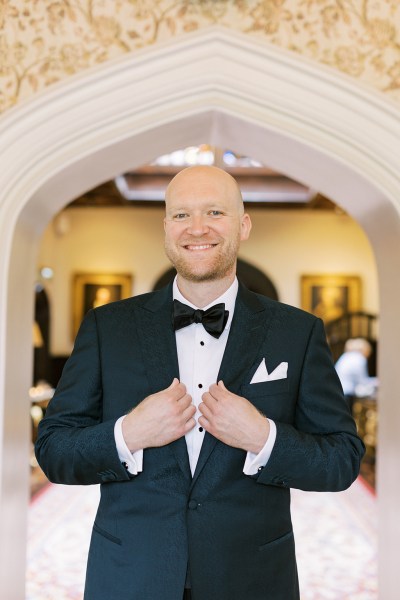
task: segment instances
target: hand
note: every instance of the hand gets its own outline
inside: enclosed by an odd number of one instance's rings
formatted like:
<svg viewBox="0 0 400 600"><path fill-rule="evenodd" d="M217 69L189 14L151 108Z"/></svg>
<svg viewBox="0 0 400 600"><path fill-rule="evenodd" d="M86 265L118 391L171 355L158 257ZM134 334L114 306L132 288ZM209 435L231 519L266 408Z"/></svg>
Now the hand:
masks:
<svg viewBox="0 0 400 600"><path fill-rule="evenodd" d="M264 446L269 436L270 427L268 419L264 416L245 398L232 393L226 388L222 381L210 386L209 391L202 395L203 402L198 406L202 415L198 420L200 425L216 438L228 445L258 454Z"/></svg>
<svg viewBox="0 0 400 600"><path fill-rule="evenodd" d="M186 393L186 387L175 378L169 387L147 397L126 416L122 422L122 433L129 450L133 452L140 449L163 446L183 436L193 428L196 423L193 417L196 411L190 395Z"/></svg>

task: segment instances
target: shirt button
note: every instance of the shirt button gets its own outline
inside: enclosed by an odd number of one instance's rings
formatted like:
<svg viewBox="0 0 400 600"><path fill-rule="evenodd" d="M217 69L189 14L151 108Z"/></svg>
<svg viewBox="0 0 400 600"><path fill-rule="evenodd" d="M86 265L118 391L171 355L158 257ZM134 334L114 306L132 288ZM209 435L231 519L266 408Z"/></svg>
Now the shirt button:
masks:
<svg viewBox="0 0 400 600"><path fill-rule="evenodd" d="M200 382L198 385L199 388L202 388L203 386Z"/></svg>
<svg viewBox="0 0 400 600"><path fill-rule="evenodd" d="M200 345L203 346L204 346L204 341L200 341Z"/></svg>
<svg viewBox="0 0 400 600"><path fill-rule="evenodd" d="M188 504L188 508L192 510L196 509L198 505L198 504L196 500L190 500Z"/></svg>
<svg viewBox="0 0 400 600"><path fill-rule="evenodd" d="M198 428L199 432L203 432L203 427L199 426L201 427Z"/></svg>

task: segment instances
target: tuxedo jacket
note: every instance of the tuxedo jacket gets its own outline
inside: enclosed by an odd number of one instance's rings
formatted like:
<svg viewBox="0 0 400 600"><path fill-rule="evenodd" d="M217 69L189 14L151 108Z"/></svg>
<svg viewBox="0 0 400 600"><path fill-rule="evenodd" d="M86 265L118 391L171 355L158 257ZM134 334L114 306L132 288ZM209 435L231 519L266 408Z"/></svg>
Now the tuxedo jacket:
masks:
<svg viewBox="0 0 400 600"><path fill-rule="evenodd" d="M192 478L184 436L166 446L144 449L143 472L131 477L119 459L114 438L114 423L147 396L168 387L179 374L175 336L172 326L172 287L111 304L89 311L83 322L55 394L40 425L36 447L37 459L50 481L67 484L101 484L101 498L94 523L88 559L85 600L181 600L189 563L193 600L298 600L299 594L290 507L290 487L318 491L338 491L347 488L357 476L364 449L347 406L331 358L321 320L307 313L255 294L240 286L229 336L218 376L229 390L246 398L277 425L276 441L267 465L253 477L242 473L247 452L227 446L206 432L195 472ZM288 362L287 378L257 383L250 383L263 358L269 373L282 362Z"/></svg>

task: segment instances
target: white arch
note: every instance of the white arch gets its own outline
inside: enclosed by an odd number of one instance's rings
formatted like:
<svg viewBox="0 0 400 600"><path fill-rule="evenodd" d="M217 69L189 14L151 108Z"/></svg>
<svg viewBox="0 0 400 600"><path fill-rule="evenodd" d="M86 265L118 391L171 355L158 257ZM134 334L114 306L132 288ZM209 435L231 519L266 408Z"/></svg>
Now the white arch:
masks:
<svg viewBox="0 0 400 600"><path fill-rule="evenodd" d="M400 445L396 424L400 422L400 403L396 400L400 382L400 372L391 362L397 355L396 341L400 338L399 300L400 244L400 132L399 109L380 96L327 69L304 60L298 56L216 26L190 36L132 54L53 87L4 115L0 121L0 338L0 532L0 568L3 594L10 600L24 599L24 560L28 474L27 460L29 429L26 391L30 385L31 341L35 255L38 238L51 217L73 197L123 171L178 147L207 141L251 155L326 194L344 207L363 227L373 244L379 272L381 313L380 374L382 385L380 396L379 479L380 517L380 597L389 600L397 598L397 545L400 532L398 503L400 482L396 474Z"/></svg>

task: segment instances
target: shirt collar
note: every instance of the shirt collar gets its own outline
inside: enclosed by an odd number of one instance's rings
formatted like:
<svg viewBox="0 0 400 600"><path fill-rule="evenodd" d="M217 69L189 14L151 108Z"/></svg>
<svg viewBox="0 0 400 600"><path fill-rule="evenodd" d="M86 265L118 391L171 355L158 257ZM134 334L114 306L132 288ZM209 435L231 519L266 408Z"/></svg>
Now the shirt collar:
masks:
<svg viewBox="0 0 400 600"><path fill-rule="evenodd" d="M227 330L230 326L232 321L235 305L238 289L238 281L236 277L231 285L222 295L215 299L209 304L201 309L205 310L212 306L216 304L223 303L225 304L225 309L229 311L229 316L225 328ZM186 299L181 293L178 287L177 282L177 277L175 277L173 284L173 298L193 308L198 309L199 307L195 305Z"/></svg>

